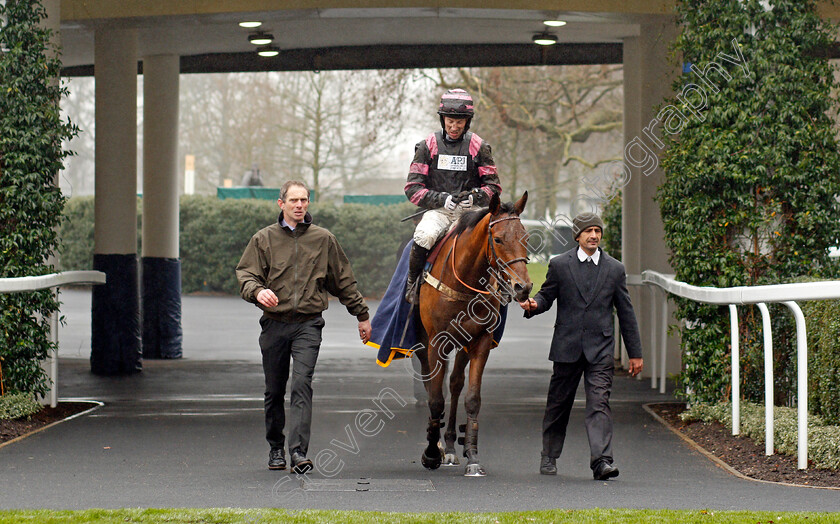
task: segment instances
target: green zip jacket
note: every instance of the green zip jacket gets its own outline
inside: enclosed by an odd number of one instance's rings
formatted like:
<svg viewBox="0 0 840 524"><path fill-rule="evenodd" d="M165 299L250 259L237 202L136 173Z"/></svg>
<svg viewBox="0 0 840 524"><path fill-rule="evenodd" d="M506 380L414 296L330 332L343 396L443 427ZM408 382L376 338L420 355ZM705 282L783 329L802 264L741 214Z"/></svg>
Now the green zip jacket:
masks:
<svg viewBox="0 0 840 524"><path fill-rule="evenodd" d="M257 304L269 318L285 322L299 322L319 315L328 308L328 293L336 296L349 312L361 322L369 319L368 307L359 291L349 260L331 232L311 223L312 217L308 212L303 220L294 230L280 225L280 220L256 233L249 242L236 268L236 273L240 286L240 295L246 301ZM264 287L271 290L278 296L278 305L272 308L266 308L257 302L256 296Z"/></svg>

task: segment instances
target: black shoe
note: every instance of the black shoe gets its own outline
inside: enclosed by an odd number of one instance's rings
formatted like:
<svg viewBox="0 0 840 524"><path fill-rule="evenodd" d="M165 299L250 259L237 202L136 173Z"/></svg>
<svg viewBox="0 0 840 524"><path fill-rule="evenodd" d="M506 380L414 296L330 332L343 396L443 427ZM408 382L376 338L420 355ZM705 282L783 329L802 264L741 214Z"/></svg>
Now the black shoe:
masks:
<svg viewBox="0 0 840 524"><path fill-rule="evenodd" d="M291 472L301 474L305 473L312 469L313 465L312 461L307 458L300 450L296 450L291 452L290 457L292 465Z"/></svg>
<svg viewBox="0 0 840 524"><path fill-rule="evenodd" d="M282 448L274 448L270 450L269 456L268 467L271 470L282 470L286 469L287 465L283 450Z"/></svg>
<svg viewBox="0 0 840 524"><path fill-rule="evenodd" d="M557 475L556 459L545 455L541 455L540 470L540 474L545 475Z"/></svg>
<svg viewBox="0 0 840 524"><path fill-rule="evenodd" d="M619 469L614 465L605 461L600 461L593 470L593 476L595 480L607 480L611 478L619 476Z"/></svg>

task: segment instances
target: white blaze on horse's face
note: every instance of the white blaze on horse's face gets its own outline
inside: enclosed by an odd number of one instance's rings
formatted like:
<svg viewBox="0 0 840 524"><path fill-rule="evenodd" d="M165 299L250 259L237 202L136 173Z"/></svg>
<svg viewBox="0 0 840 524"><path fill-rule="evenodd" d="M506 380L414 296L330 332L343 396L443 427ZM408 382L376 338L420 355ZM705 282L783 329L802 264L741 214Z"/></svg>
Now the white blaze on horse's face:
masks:
<svg viewBox="0 0 840 524"><path fill-rule="evenodd" d="M527 192L514 204L514 212L506 217L502 216L491 219L497 224L491 230L493 249L496 253L497 270L504 274L515 300L522 301L528 298L533 285L527 270L527 233L518 216L524 209L527 198ZM491 208L498 212L499 208L491 203Z"/></svg>

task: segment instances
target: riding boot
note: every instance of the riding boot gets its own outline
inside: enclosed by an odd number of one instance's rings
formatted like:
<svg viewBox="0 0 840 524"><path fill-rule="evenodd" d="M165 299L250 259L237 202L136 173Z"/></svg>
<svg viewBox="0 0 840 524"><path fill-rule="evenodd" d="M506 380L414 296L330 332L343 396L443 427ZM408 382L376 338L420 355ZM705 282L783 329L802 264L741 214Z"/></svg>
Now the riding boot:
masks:
<svg viewBox="0 0 840 524"><path fill-rule="evenodd" d="M419 301L419 292L420 286L418 282L418 278L422 272L429 254L429 250L413 243L410 254L409 265L405 296L406 301L412 304L417 304Z"/></svg>

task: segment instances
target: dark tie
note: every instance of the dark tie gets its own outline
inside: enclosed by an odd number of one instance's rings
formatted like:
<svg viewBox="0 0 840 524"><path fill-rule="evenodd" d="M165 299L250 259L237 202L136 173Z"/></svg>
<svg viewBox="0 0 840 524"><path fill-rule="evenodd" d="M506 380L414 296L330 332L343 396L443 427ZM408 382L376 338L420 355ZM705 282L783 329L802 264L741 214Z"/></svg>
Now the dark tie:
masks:
<svg viewBox="0 0 840 524"><path fill-rule="evenodd" d="M584 279L583 286L587 293L590 293L594 287L597 276L597 267L589 256L585 261L582 262L582 275Z"/></svg>

